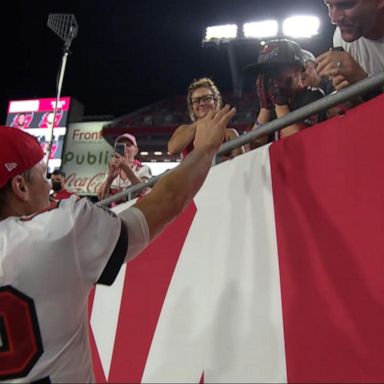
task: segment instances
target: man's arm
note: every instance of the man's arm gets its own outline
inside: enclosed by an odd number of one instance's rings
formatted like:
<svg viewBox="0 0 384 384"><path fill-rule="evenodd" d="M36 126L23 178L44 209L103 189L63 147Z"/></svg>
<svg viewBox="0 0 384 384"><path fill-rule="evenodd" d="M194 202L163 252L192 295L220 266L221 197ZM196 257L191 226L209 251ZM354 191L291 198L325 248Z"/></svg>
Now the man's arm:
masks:
<svg viewBox="0 0 384 384"><path fill-rule="evenodd" d="M214 156L223 140L227 123L235 115L235 110L226 106L222 110L209 113L204 119L200 120L196 130L194 145L194 150L183 160L181 164L160 178L150 193L141 199L132 207L119 211L120 232L116 235L114 215L108 213L106 219L112 222L106 227L110 230L99 229L92 233L92 237L95 233L107 234L106 238L110 241L112 237L110 231L115 235L114 249L108 251L109 259L101 268L98 263L96 272L92 274L90 281L94 282L95 274L99 284L112 284L122 263L130 260L143 250L148 244L150 240L154 239L171 221L177 217L193 198L203 183L209 171ZM103 219L94 221L104 225L105 215L102 215ZM89 275L90 271L87 263L84 269ZM82 225L81 229L90 227ZM91 256L94 257L94 252L90 252ZM105 256L104 252L99 252Z"/></svg>
<svg viewBox="0 0 384 384"><path fill-rule="evenodd" d="M131 166L125 158L119 155L118 154L119 166L125 173L133 186L140 183L144 181L135 173Z"/></svg>
<svg viewBox="0 0 384 384"><path fill-rule="evenodd" d="M175 130L168 143L168 152L172 155L176 155L181 153L194 139L196 130L197 122L190 124L184 124L180 126Z"/></svg>
<svg viewBox="0 0 384 384"><path fill-rule="evenodd" d="M100 185L97 189L96 192L97 196L99 200L102 200L108 197L109 195L110 189L113 179L108 175L105 179Z"/></svg>
<svg viewBox="0 0 384 384"><path fill-rule="evenodd" d="M208 173L212 163L213 157L222 143L225 133L226 126L229 121L235 114L236 110L227 106L218 111L211 112L197 123L193 151L183 160L181 164L165 175L157 182L150 193L138 201L134 206L142 211L148 224L151 239L158 235L164 228L169 223L178 216L191 201L202 185Z"/></svg>
<svg viewBox="0 0 384 384"><path fill-rule="evenodd" d="M113 159L109 161L108 166L108 171L105 179L102 183L97 189L96 192L99 200L102 200L108 197L110 193L110 188L112 184L114 179L118 176L119 170L119 169L116 165L116 159L113 158Z"/></svg>

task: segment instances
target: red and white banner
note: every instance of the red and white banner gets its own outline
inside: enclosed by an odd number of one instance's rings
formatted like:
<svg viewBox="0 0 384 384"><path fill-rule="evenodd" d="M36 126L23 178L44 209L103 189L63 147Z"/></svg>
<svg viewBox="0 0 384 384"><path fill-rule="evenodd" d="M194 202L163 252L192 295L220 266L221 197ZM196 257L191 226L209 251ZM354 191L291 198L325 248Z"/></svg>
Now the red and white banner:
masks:
<svg viewBox="0 0 384 384"><path fill-rule="evenodd" d="M382 146L384 117L381 112L384 100L382 96L347 113L267 147L261 148L214 167L194 202L143 254L124 267L114 285L109 288L97 287L91 299L91 341L95 354L95 369L98 382L279 382L384 382L384 277L383 235L384 231L384 178L382 172L384 153Z"/></svg>

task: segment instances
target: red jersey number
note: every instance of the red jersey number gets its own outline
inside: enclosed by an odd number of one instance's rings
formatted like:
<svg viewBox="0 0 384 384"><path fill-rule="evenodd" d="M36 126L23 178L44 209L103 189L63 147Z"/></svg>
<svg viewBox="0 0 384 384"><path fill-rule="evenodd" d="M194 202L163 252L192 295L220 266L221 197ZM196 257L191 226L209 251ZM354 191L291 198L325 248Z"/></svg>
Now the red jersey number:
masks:
<svg viewBox="0 0 384 384"><path fill-rule="evenodd" d="M16 378L25 377L30 371L43 352L40 332L33 300L24 294L10 286L0 287L0 380L12 379Z"/></svg>

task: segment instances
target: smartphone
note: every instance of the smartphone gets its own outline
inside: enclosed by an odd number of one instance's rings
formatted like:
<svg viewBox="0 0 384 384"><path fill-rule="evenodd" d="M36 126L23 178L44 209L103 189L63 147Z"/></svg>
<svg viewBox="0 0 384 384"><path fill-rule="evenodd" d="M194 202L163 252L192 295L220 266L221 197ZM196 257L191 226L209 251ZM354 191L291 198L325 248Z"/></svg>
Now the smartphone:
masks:
<svg viewBox="0 0 384 384"><path fill-rule="evenodd" d="M126 148L125 144L121 143L116 143L114 149L115 152L121 156L124 156L125 152L125 146Z"/></svg>

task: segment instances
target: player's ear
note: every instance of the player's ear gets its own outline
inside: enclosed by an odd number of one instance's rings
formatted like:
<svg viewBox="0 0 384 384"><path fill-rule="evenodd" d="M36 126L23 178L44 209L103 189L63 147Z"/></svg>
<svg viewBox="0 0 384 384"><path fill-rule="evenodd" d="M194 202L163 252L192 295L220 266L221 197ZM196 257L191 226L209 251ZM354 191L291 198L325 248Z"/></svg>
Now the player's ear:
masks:
<svg viewBox="0 0 384 384"><path fill-rule="evenodd" d="M27 183L25 178L21 175L16 175L11 181L11 185L13 193L20 199L24 201L28 201L29 197L29 187Z"/></svg>

